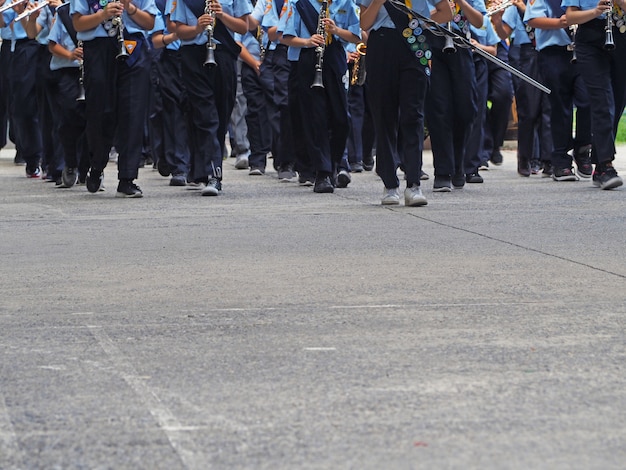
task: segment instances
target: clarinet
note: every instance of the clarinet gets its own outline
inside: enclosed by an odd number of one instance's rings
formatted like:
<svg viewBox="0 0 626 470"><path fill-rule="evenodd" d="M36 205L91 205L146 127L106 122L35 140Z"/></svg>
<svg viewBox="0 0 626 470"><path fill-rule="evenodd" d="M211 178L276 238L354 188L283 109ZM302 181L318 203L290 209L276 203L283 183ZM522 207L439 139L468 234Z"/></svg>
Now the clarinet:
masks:
<svg viewBox="0 0 626 470"><path fill-rule="evenodd" d="M327 18L327 12L328 4L326 0L323 0L320 11L319 16L316 34L322 36L324 41L322 45L315 48L316 55L315 74L311 88L324 88L322 75L323 69L323 59L327 36L326 27L323 20Z"/></svg>
<svg viewBox="0 0 626 470"><path fill-rule="evenodd" d="M209 15L212 19L212 23L206 26L205 30L207 38L206 49L207 47L207 52L205 61L202 65L212 67L217 65L214 55L214 53L216 46L213 40L213 36L215 16L212 7L212 0L206 0L204 13Z"/></svg>
<svg viewBox="0 0 626 470"><path fill-rule="evenodd" d="M80 59L79 64L79 94L75 101L85 101L84 75L84 59ZM83 41L79 40L77 46L77 47L83 48Z"/></svg>
<svg viewBox="0 0 626 470"><path fill-rule="evenodd" d="M118 46L118 53L115 58L120 61L125 61L129 56L127 49L126 49L123 32L124 28L123 20L121 15L116 15L111 21L112 25L116 27L117 40Z"/></svg>
<svg viewBox="0 0 626 470"><path fill-rule="evenodd" d="M613 4L611 0L607 3L610 9L606 14L605 39L604 50L614 50L615 46L613 38Z"/></svg>

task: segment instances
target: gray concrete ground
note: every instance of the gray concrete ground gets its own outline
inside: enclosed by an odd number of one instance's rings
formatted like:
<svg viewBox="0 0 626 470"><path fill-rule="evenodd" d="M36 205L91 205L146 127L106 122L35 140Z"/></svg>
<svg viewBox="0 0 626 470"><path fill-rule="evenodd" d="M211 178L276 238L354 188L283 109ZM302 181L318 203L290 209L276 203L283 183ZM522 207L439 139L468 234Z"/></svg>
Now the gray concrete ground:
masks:
<svg viewBox="0 0 626 470"><path fill-rule="evenodd" d="M65 190L24 178L24 168L12 165L13 152L4 150L0 158L0 358L0 468L5 469L264 469L449 469L607 469L626 468L626 190L600 191L587 182L559 183L537 177L517 177L513 151L505 151L505 164L484 173L485 183L446 194L432 193L432 179L423 185L430 205L422 208L381 207L382 185L373 173L355 174L349 188L320 196L295 184L278 183L275 172L253 178L226 161L223 195L212 198L171 186L151 168L141 169L139 182L146 196L138 200L114 199L115 166L105 170L106 193L89 195L83 186ZM615 166L626 176L626 148L621 147ZM425 169L432 174L431 157L427 152Z"/></svg>

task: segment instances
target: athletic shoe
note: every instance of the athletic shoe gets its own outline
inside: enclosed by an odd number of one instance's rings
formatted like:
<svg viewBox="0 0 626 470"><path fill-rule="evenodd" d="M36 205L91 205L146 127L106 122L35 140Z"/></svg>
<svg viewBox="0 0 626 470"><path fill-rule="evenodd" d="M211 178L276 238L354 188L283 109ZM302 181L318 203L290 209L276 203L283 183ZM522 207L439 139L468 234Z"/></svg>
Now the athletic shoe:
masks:
<svg viewBox="0 0 626 470"><path fill-rule="evenodd" d="M210 178L208 182L205 187L201 191L201 196L217 196L222 188L221 183L218 179L214 178Z"/></svg>
<svg viewBox="0 0 626 470"><path fill-rule="evenodd" d="M186 176L184 175L178 174L180 175L173 175L170 180L169 185L169 186L173 186L182 187L186 186L187 184Z"/></svg>
<svg viewBox="0 0 626 470"><path fill-rule="evenodd" d="M457 174L454 174L451 179L451 182L454 189L461 189L464 187L465 183L465 175L461 173Z"/></svg>
<svg viewBox="0 0 626 470"><path fill-rule="evenodd" d="M101 171L97 171L91 168L85 182L87 189L90 193L95 193L99 191L102 186L103 182L103 174Z"/></svg>
<svg viewBox="0 0 626 470"><path fill-rule="evenodd" d="M486 162L481 162L478 169L480 171L488 171L489 169L489 165L488 161L484 161Z"/></svg>
<svg viewBox="0 0 626 470"><path fill-rule="evenodd" d="M118 186L117 191L115 197L124 198L140 198L144 196L140 188L130 180L120 180Z"/></svg>
<svg viewBox="0 0 626 470"><path fill-rule="evenodd" d="M466 182L469 183L483 183L484 181L482 176L477 172L473 173L471 173L466 175Z"/></svg>
<svg viewBox="0 0 626 470"><path fill-rule="evenodd" d="M616 188L623 185L623 180L618 175L615 169L611 166L605 166L603 171L598 172L597 166L593 176L593 185L599 187L604 190L608 190Z"/></svg>
<svg viewBox="0 0 626 470"><path fill-rule="evenodd" d="M77 168L65 167L62 172L62 188L70 188L75 185L78 179L78 172Z"/></svg>
<svg viewBox="0 0 626 470"><path fill-rule="evenodd" d="M300 175L299 178L299 185L301 186L310 187L308 186L313 186L315 182L315 178L313 177L307 177Z"/></svg>
<svg viewBox="0 0 626 470"><path fill-rule="evenodd" d="M497 166L502 165L503 163L503 157L500 151L499 150L495 150L492 154L490 158L491 163L492 163Z"/></svg>
<svg viewBox="0 0 626 470"><path fill-rule="evenodd" d="M237 169L247 169L249 166L249 162L247 157L243 156L238 156L237 158L236 156L235 167Z"/></svg>
<svg viewBox="0 0 626 470"><path fill-rule="evenodd" d="M169 177L172 171L171 167L165 158L159 158L157 162L157 170L160 175L164 177Z"/></svg>
<svg viewBox="0 0 626 470"><path fill-rule="evenodd" d="M206 187L206 183L201 181L191 181L187 183L187 185L186 189L191 190L197 190L201 191L202 190Z"/></svg>
<svg viewBox="0 0 626 470"><path fill-rule="evenodd" d="M362 162L358 162L350 164L351 168L351 172L356 173L360 173L364 171L364 167Z"/></svg>
<svg viewBox="0 0 626 470"><path fill-rule="evenodd" d="M414 183L411 187L407 187L404 192L405 206L423 206L427 205L427 200L423 195L419 186Z"/></svg>
<svg viewBox="0 0 626 470"><path fill-rule="evenodd" d="M429 179L429 175L427 173L422 170L421 171L420 176L420 180L427 180Z"/></svg>
<svg viewBox="0 0 626 470"><path fill-rule="evenodd" d="M118 160L119 155L115 147L114 146L110 148L109 155L109 161L112 162L117 162Z"/></svg>
<svg viewBox="0 0 626 470"><path fill-rule="evenodd" d="M451 192L452 188L452 184L450 176L443 176L435 175L434 179L433 188L433 192Z"/></svg>
<svg viewBox="0 0 626 470"><path fill-rule="evenodd" d="M541 175L542 178L548 178L552 177L554 172L554 168L550 162L543 162L542 167L543 167Z"/></svg>
<svg viewBox="0 0 626 470"><path fill-rule="evenodd" d="M296 177L296 173L293 168L293 164L285 164L278 168L277 173L278 171L278 176L279 182L292 182L295 177Z"/></svg>
<svg viewBox="0 0 626 470"><path fill-rule="evenodd" d="M349 172L345 170L342 170L338 173L337 178L337 187L340 188L346 188L351 181L351 176Z"/></svg>
<svg viewBox="0 0 626 470"><path fill-rule="evenodd" d="M249 175L254 176L260 176L265 174L265 169L260 167L251 167L249 173Z"/></svg>
<svg viewBox="0 0 626 470"><path fill-rule="evenodd" d="M400 198L398 188L385 188L381 202L382 205L398 205Z"/></svg>
<svg viewBox="0 0 626 470"><path fill-rule="evenodd" d="M27 178L36 179L41 178L42 176L41 168L38 166L34 167L30 167L27 165L25 170L26 176Z"/></svg>
<svg viewBox="0 0 626 470"><path fill-rule="evenodd" d="M375 163L374 158L372 157L369 158L371 159L364 159L363 162L363 169L366 171L371 171L374 169Z"/></svg>
<svg viewBox="0 0 626 470"><path fill-rule="evenodd" d="M315 181L313 191L316 193L334 193L334 187L329 176L323 176L325 177L316 178Z"/></svg>
<svg viewBox="0 0 626 470"><path fill-rule="evenodd" d="M577 175L574 172L573 168L555 168L552 173L552 179L555 181L578 181L579 179Z"/></svg>

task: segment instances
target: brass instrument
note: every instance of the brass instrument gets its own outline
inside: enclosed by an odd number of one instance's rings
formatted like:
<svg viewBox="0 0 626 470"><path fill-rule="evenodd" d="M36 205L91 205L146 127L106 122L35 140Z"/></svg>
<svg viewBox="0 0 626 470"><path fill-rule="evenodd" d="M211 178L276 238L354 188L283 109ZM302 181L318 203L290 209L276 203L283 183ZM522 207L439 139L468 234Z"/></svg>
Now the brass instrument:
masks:
<svg viewBox="0 0 626 470"><path fill-rule="evenodd" d="M79 94L75 101L85 101L84 75L84 60L81 58L79 61ZM79 40L77 44L77 47L83 48L83 41Z"/></svg>
<svg viewBox="0 0 626 470"><path fill-rule="evenodd" d="M456 48L454 44L454 38L450 35L446 35L445 38L445 42L442 51L443 52L447 54L451 54L456 52ZM451 28L451 24L449 21L447 27L449 31Z"/></svg>
<svg viewBox="0 0 626 470"><path fill-rule="evenodd" d="M605 38L604 50L615 50L615 45L613 37L613 4L612 0L610 0L606 3L609 9L606 13Z"/></svg>
<svg viewBox="0 0 626 470"><path fill-rule="evenodd" d="M7 0L7 3L0 7L0 14L14 7L23 3L27 2L29 0L15 0L17 1L11 3Z"/></svg>
<svg viewBox="0 0 626 470"><path fill-rule="evenodd" d="M316 34L322 36L324 41L322 45L315 48L316 55L315 74L311 88L324 88L322 72L323 72L323 57L324 55L327 37L326 26L323 20L327 18L328 1L323 0L321 6L318 20L318 24Z"/></svg>
<svg viewBox="0 0 626 470"><path fill-rule="evenodd" d="M216 45L213 39L215 16L214 12L212 8L212 0L206 0L204 13L209 15L212 19L212 23L205 27L205 32L207 36L207 41L206 46L207 52L205 61L202 65L212 67L217 65L214 54Z"/></svg>
<svg viewBox="0 0 626 470"><path fill-rule="evenodd" d="M491 2L487 2L487 9L486 16L489 17L500 11L504 10L513 4L513 0L495 0Z"/></svg>
<svg viewBox="0 0 626 470"><path fill-rule="evenodd" d="M45 1L40 2L30 10L27 9L16 17L15 16L14 22L18 22L28 17L33 13L42 9L47 6L49 2L47 0L43 0Z"/></svg>
<svg viewBox="0 0 626 470"><path fill-rule="evenodd" d="M130 56L126 48L123 32L124 28L123 20L121 15L117 15L111 20L111 24L116 28L116 32L118 45L118 53L115 58L119 61L124 61Z"/></svg>
<svg viewBox="0 0 626 470"><path fill-rule="evenodd" d="M350 83L351 86L362 86L365 82L366 74L365 63L367 47L365 43L362 42L356 45L356 51L358 54L357 58L354 61L352 68L352 73Z"/></svg>

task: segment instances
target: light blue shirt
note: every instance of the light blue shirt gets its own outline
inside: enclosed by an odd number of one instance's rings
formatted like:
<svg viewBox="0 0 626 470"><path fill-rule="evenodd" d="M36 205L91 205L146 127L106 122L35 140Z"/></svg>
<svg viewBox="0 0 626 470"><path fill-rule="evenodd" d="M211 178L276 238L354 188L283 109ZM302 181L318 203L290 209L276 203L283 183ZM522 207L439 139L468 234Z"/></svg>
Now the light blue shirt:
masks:
<svg viewBox="0 0 626 470"><path fill-rule="evenodd" d="M255 19L260 22L261 26L266 33L269 28L276 26L278 26L281 12L277 12L277 8L278 6L275 0L258 0L251 15ZM264 47L269 50L274 50L276 47L276 43L269 41L268 35L265 33L263 40ZM288 3L286 0L285 1L280 11L286 11Z"/></svg>
<svg viewBox="0 0 626 470"><path fill-rule="evenodd" d="M77 13L84 15L92 14L103 8L108 4L107 0L70 0L70 15ZM105 37L116 36L115 32L109 35L110 31L116 31L111 25L110 19L93 29L77 33L77 38L84 41L89 41L99 37ZM136 33L140 33L147 37L147 32L134 22L125 9L122 15L122 21L126 30L131 34ZM158 10L153 0L133 0L133 4L138 8L156 17Z"/></svg>
<svg viewBox="0 0 626 470"><path fill-rule="evenodd" d="M568 6L577 7L581 10L592 10L597 6L598 2L597 0L562 0L561 6L566 10ZM607 16L604 14L601 15L596 18L601 18L603 19Z"/></svg>
<svg viewBox="0 0 626 470"><path fill-rule="evenodd" d="M543 29L535 28L536 47L537 51L552 46L566 46L571 43L571 39L564 29ZM548 3L544 0L536 0L533 2L528 2L524 19L525 23L534 18L560 18L564 12L561 8L556 12L552 10Z"/></svg>
<svg viewBox="0 0 626 470"><path fill-rule="evenodd" d="M37 18L36 23L42 28L36 38L39 43L43 45L47 45L48 41L48 37L53 20L54 14L47 5L39 11L39 15Z"/></svg>
<svg viewBox="0 0 626 470"><path fill-rule="evenodd" d="M515 45L531 44L530 38L529 38L525 28L525 25L520 17L519 10L515 6L511 6L505 10L502 18L502 22L506 24L514 31L515 36Z"/></svg>
<svg viewBox="0 0 626 470"><path fill-rule="evenodd" d="M5 27L0 28L0 38L4 41L9 41L13 39L13 36L11 28L9 26L5 26Z"/></svg>
<svg viewBox="0 0 626 470"><path fill-rule="evenodd" d="M382 27L387 28L395 28L395 25L389 16L384 5L380 7L373 25L367 32L376 30ZM425 0L415 0L412 5L412 9L423 16L430 18L430 8L428 2ZM364 7L369 7L373 0L356 0L357 4ZM407 25L408 23L408 16L407 18Z"/></svg>
<svg viewBox="0 0 626 470"><path fill-rule="evenodd" d="M60 45L65 49L71 52L75 49L74 43L67 31L62 21L58 17L57 15L48 36L49 41L53 42ZM74 68L79 67L78 61L58 57L53 54L51 59L50 66L50 70L57 70L63 68Z"/></svg>
<svg viewBox="0 0 626 470"><path fill-rule="evenodd" d="M329 4L329 15L335 22L338 27L342 29L346 29L360 38L360 21L356 5L352 0L335 0ZM289 0L287 11L281 18L277 31L285 36L292 36L302 38L310 38L316 32L310 33L302 21L296 5L296 1ZM288 54L288 60L293 61L298 61L301 47L289 47ZM301 1L309 1L319 12L321 3L317 0L298 0ZM333 35L333 41L340 41L345 49L346 41Z"/></svg>
<svg viewBox="0 0 626 470"><path fill-rule="evenodd" d="M21 21L15 23L14 20L18 15L13 9L14 8L10 8L2 13L4 22L7 26L7 28L12 28L12 39L15 40L27 39L28 37L26 32L22 26ZM14 23L11 25L12 22Z"/></svg>
<svg viewBox="0 0 626 470"><path fill-rule="evenodd" d="M241 42L248 51L256 60L260 60L260 47L259 42L252 32L249 32L244 35L237 33L236 32L234 37L235 41Z"/></svg>
<svg viewBox="0 0 626 470"><path fill-rule="evenodd" d="M236 18L239 18L252 13L252 6L249 0L221 0L222 11L227 14ZM178 0L176 6L170 14L170 20L191 26L196 26L198 22L196 17L182 0ZM204 31L193 38L188 40L181 40L181 45L203 45L207 43L207 36ZM231 36L234 36L234 32L227 28ZM214 43L219 44L220 42L214 38Z"/></svg>
<svg viewBox="0 0 626 470"><path fill-rule="evenodd" d="M493 27L490 20L487 16L483 16L483 25L480 29L470 25L470 29L473 37L479 43L486 46L492 46L498 44L500 40Z"/></svg>
<svg viewBox="0 0 626 470"><path fill-rule="evenodd" d="M152 31L150 31L149 36L152 37L155 33L159 32L163 32L164 35L172 32L167 30L166 21L162 13L161 14L160 10L155 18L155 25ZM172 50L178 50L180 47L180 40L176 40L168 43L165 49Z"/></svg>

